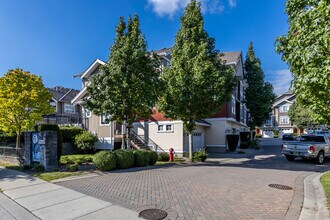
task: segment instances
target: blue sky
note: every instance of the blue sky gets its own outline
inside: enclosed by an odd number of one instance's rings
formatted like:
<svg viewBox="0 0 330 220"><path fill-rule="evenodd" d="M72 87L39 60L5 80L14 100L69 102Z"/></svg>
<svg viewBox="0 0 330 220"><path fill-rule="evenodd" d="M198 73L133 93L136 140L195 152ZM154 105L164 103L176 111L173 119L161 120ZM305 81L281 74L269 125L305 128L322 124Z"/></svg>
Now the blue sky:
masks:
<svg viewBox="0 0 330 220"><path fill-rule="evenodd" d="M10 69L19 67L36 74L42 76L45 86L50 87L58 85L77 89L81 89L81 80L73 79L72 75L82 72L97 58L107 60L109 53L109 48L114 41L115 29L120 16L126 17L135 13L139 14L142 32L145 34L149 50L156 50L173 45L175 36L180 26L180 17L188 0L71 0L0 0L0 77ZM202 0L205 23L205 28L211 37L215 38L217 48L221 51L242 51L245 57L249 41L253 41L256 54L261 60L266 79L272 83L278 94L286 91L289 87L291 76L287 66L281 59L274 49L274 42L277 36L285 34L288 28L287 23L287 18L284 12L285 0Z"/></svg>

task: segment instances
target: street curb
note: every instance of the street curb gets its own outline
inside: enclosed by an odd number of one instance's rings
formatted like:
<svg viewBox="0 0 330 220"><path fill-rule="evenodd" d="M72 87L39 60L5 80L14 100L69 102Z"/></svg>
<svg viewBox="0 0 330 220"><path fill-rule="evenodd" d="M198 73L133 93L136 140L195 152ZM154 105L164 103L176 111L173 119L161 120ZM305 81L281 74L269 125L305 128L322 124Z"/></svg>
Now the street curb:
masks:
<svg viewBox="0 0 330 220"><path fill-rule="evenodd" d="M320 177L325 173L314 173L312 174L307 176L304 180L304 187L305 185L304 192L305 194L303 206L299 220L307 220L311 219L320 220L326 219L330 217L325 193L322 185L320 181Z"/></svg>
<svg viewBox="0 0 330 220"><path fill-rule="evenodd" d="M302 174L297 177L295 181L295 184L293 197L289 207L284 217L284 220L300 219L299 218L303 205L304 197L304 180L309 174Z"/></svg>

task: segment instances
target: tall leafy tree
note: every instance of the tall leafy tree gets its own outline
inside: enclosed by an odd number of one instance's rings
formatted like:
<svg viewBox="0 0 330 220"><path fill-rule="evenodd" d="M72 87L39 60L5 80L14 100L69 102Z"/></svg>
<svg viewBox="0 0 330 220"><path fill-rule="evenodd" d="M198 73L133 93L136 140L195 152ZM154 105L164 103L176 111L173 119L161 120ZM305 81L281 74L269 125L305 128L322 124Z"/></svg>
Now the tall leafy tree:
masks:
<svg viewBox="0 0 330 220"><path fill-rule="evenodd" d="M248 52L246 58L245 65L245 69L248 87L245 91L245 99L246 105L250 112L250 126L251 130L254 130L256 126L261 126L269 117L275 97L276 97L273 91L273 87L270 83L264 82L264 74L262 69L260 60L256 57L254 51L252 41L249 45Z"/></svg>
<svg viewBox="0 0 330 220"><path fill-rule="evenodd" d="M313 117L319 121L330 124L330 35L330 0L287 0L286 5L286 11L288 18L289 29L286 35L277 38L276 43L276 51L282 55L282 59L288 64L294 78L293 83L293 90L299 102L304 106L310 109L315 113Z"/></svg>
<svg viewBox="0 0 330 220"><path fill-rule="evenodd" d="M41 120L43 114L51 114L56 110L50 106L49 102L52 96L44 86L41 79L42 78L18 68L13 70L9 70L0 80L0 130L11 134L15 131L17 136L16 141L16 148L20 148L20 138L22 131L32 129L35 122Z"/></svg>
<svg viewBox="0 0 330 220"><path fill-rule="evenodd" d="M129 134L132 123L138 119L147 118L152 114L152 109L156 101L159 94L160 84L160 73L158 69L159 63L157 57L153 57L147 50L147 45L143 34L141 33L138 15L133 17L129 17L127 26L122 16L116 29L116 38L114 43L110 50L109 60L102 69L101 73L92 77L91 82L87 89L87 97L84 101L84 106L98 115L109 115L111 121L115 121L126 124L127 134ZM126 136L128 146L129 148L129 135Z"/></svg>
<svg viewBox="0 0 330 220"><path fill-rule="evenodd" d="M189 133L189 159L192 160L193 132L196 120L208 117L217 112L226 101L228 101L237 81L231 68L222 64L219 53L215 48L215 43L214 39L209 37L207 32L204 29L204 21L201 12L201 3L193 0L187 5L184 14L181 19L181 27L176 36L173 49L170 68L165 70L162 76L166 87L165 91L159 103L160 108L168 118L179 119L183 121L185 130Z"/></svg>
<svg viewBox="0 0 330 220"><path fill-rule="evenodd" d="M297 101L295 101L290 107L288 114L292 123L298 127L298 128L302 128L306 126L308 127L312 126L313 127L318 124L318 123L313 116L313 112L309 109L305 107L300 103Z"/></svg>

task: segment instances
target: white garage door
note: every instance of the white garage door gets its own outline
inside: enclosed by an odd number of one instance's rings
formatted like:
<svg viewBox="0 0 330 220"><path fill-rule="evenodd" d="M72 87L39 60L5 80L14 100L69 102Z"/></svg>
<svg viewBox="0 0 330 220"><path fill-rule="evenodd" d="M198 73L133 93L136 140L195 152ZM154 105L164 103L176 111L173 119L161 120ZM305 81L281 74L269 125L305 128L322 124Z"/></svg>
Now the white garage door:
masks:
<svg viewBox="0 0 330 220"><path fill-rule="evenodd" d="M203 132L195 131L193 133L193 152L195 152L201 149L203 149L204 145L204 134ZM185 139L185 151L188 151L189 149L189 136L186 132L184 137Z"/></svg>

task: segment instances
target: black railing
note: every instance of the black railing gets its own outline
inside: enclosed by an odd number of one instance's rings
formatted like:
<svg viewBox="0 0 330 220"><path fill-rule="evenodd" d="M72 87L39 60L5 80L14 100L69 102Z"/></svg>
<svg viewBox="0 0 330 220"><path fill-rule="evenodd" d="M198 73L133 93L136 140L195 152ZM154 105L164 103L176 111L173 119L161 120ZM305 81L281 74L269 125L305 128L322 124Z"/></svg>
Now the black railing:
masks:
<svg viewBox="0 0 330 220"><path fill-rule="evenodd" d="M165 150L164 150L157 144L149 138L148 137L148 141L147 142L144 135L139 135L132 129L130 130L131 134L130 135L134 138L138 139L140 141L147 147L152 148L150 149L158 153L159 152L165 152Z"/></svg>

